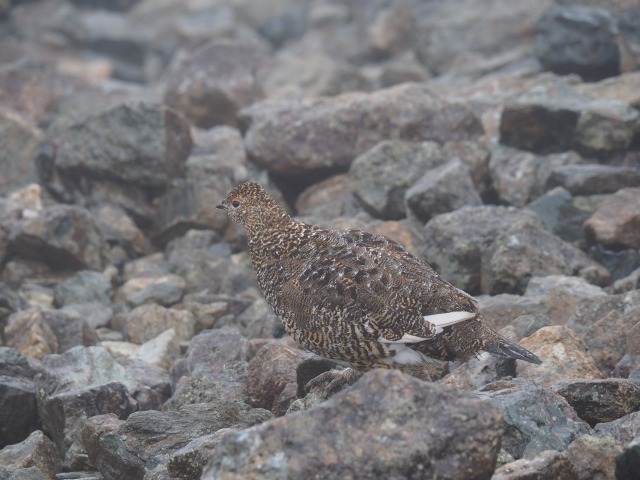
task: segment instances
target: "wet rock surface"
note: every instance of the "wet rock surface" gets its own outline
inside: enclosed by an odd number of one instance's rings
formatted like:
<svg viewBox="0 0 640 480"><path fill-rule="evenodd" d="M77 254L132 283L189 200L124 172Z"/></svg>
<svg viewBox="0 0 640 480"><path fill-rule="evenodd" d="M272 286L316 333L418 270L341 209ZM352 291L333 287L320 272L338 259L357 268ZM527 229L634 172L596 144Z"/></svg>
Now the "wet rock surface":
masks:
<svg viewBox="0 0 640 480"><path fill-rule="evenodd" d="M0 0L0 295L0 479L55 479L341 478L629 478L639 477L640 377L640 2L507 2L394 0L373 2L220 0L161 2L146 0ZM246 180L258 181L297 218L331 228L358 228L389 237L432 265L444 279L475 296L486 323L542 358L541 366L483 354L465 361L427 364L411 377L395 371L374 371L334 396L304 386L319 374L343 367L298 348L260 294L242 230L215 207L232 186Z"/></svg>

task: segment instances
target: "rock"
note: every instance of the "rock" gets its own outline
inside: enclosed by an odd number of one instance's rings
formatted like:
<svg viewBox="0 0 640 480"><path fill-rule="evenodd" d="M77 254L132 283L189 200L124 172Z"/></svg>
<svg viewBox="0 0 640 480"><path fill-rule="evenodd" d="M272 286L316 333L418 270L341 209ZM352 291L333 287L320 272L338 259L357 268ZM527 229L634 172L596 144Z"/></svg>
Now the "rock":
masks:
<svg viewBox="0 0 640 480"><path fill-rule="evenodd" d="M530 459L520 459L506 464L500 467L496 470L491 478L493 480L518 480L533 479L560 478L570 480L579 480L580 478L575 467L567 457L565 453L551 450L547 450Z"/></svg>
<svg viewBox="0 0 640 480"><path fill-rule="evenodd" d="M171 373L171 378L173 395L164 407L169 410L176 410L184 405L211 401L215 399L242 401L246 393L245 378L247 363L245 359L245 352L247 341L236 328L228 327L205 331L193 337L183 358L174 363Z"/></svg>
<svg viewBox="0 0 640 480"><path fill-rule="evenodd" d="M168 472L171 476L182 480L199 479L208 460L220 442L222 437L233 430L229 428L223 428L212 434L200 437L193 440L170 456L167 465Z"/></svg>
<svg viewBox="0 0 640 480"><path fill-rule="evenodd" d="M496 331L513 324L514 320L522 316L528 316L538 314L538 312L544 311L544 305L541 298L508 294L499 294L494 296L482 295L476 297L479 303L479 309L485 319Z"/></svg>
<svg viewBox="0 0 640 480"><path fill-rule="evenodd" d="M612 287L612 293L616 294L620 294L628 292L634 290L640 289L640 268L637 268L632 272L628 275L613 282Z"/></svg>
<svg viewBox="0 0 640 480"><path fill-rule="evenodd" d="M389 221L373 221L365 225L364 230L374 234L385 236L395 241L412 254L417 255L422 242L422 238L419 232L417 231L413 222L407 219L398 221L393 220Z"/></svg>
<svg viewBox="0 0 640 480"><path fill-rule="evenodd" d="M6 447L0 450L0 464L9 469L25 468L26 469L32 467L36 468L47 478L53 478L61 470L61 461L55 446L41 431L37 430L32 433L23 441Z"/></svg>
<svg viewBox="0 0 640 480"><path fill-rule="evenodd" d="M640 188L625 188L618 191L602 202L590 218L584 224L585 233L589 239L603 244L608 247L617 249L627 247L636 249L640 248Z"/></svg>
<svg viewBox="0 0 640 480"><path fill-rule="evenodd" d="M122 331L128 341L138 344L142 344L156 337L160 334L168 329L173 329L177 337L177 341L188 341L193 337L195 330L194 331L196 321L193 314L187 310L181 310L169 308L154 304L146 304L135 308L129 312L117 316L113 323L113 327Z"/></svg>
<svg viewBox="0 0 640 480"><path fill-rule="evenodd" d="M89 327L95 329L109 325L113 316L113 308L100 303L92 302L87 303L79 303L66 305L61 309L61 313L69 314L75 317L79 317L89 325Z"/></svg>
<svg viewBox="0 0 640 480"><path fill-rule="evenodd" d="M83 270L59 283L55 288L54 293L54 304L59 308L69 304L94 302L106 305L110 305L112 288L110 279L105 275L98 272L87 270Z"/></svg>
<svg viewBox="0 0 640 480"><path fill-rule="evenodd" d="M121 11L123 12L128 10L137 4L141 0L118 0L114 1L108 0L71 0L71 3L75 6L82 8L102 10Z"/></svg>
<svg viewBox="0 0 640 480"><path fill-rule="evenodd" d="M26 379L33 379L33 378L37 372L29 363L27 359L17 350L12 348L1 346L0 349L0 375L4 376L25 378Z"/></svg>
<svg viewBox="0 0 640 480"><path fill-rule="evenodd" d="M563 396L574 409L580 418L584 420L593 427L597 423L614 421L640 408L640 386L629 380L611 378L604 380L577 380L573 381L565 380L552 385L553 390Z"/></svg>
<svg viewBox="0 0 640 480"><path fill-rule="evenodd" d="M619 167L595 164L588 165L568 165L556 166L552 171L548 181L548 186L561 186L568 190L572 195L589 195L610 193L614 193L623 188L628 187L636 187L640 185L640 173L634 169L627 167Z"/></svg>
<svg viewBox="0 0 640 480"><path fill-rule="evenodd" d="M93 210L98 227L106 241L111 245L115 244L121 246L127 253L130 257L134 257L151 253L152 247L148 239L145 235L138 227L132 218L126 213L125 209L117 205L105 204L97 207Z"/></svg>
<svg viewBox="0 0 640 480"><path fill-rule="evenodd" d="M33 159L37 153L38 146L42 137L42 133L16 114L3 108L0 112L0 141L4 147L0 155L0 162L3 166L3 174L0 180L0 195L4 196L13 191L18 187L25 186L37 179L37 172L34 166Z"/></svg>
<svg viewBox="0 0 640 480"><path fill-rule="evenodd" d="M166 104L183 113L188 120L200 128L208 129L218 125L236 125L238 110L252 104L263 96L259 74L264 67L264 53L249 46L225 43L215 41L202 47L174 67L169 80L165 98Z"/></svg>
<svg viewBox="0 0 640 480"><path fill-rule="evenodd" d="M579 479L601 479L614 478L616 458L623 450L623 443L608 437L596 437L588 435L583 435L574 440L569 446L565 452L566 456L575 467L577 471Z"/></svg>
<svg viewBox="0 0 640 480"><path fill-rule="evenodd" d="M470 471L478 478L487 478L491 475L499 448L499 419L496 410L468 394L451 391L440 386L423 382L394 370L376 370L367 374L350 388L334 396L317 408L291 414L241 432L227 434L222 440L202 475L203 479L221 478L234 474L244 478L276 478L284 476L292 480L319 477L330 479L348 476L362 478L406 478L415 474L445 478L467 478ZM461 455L445 446L455 442L465 454Z"/></svg>
<svg viewBox="0 0 640 480"><path fill-rule="evenodd" d="M120 287L116 293L115 300L128 304L133 307L137 307L149 303L158 303L165 306L169 306L178 302L182 298L186 284L183 278L177 275L170 274L157 277L145 277L133 278Z"/></svg>
<svg viewBox="0 0 640 480"><path fill-rule="evenodd" d="M426 173L407 190L404 197L407 208L424 224L434 216L438 214L453 211L465 205L477 206L482 205L482 201L472 181L469 168L459 159L455 158L445 164L432 169Z"/></svg>
<svg viewBox="0 0 640 480"><path fill-rule="evenodd" d="M169 370L174 361L181 357L181 353L177 335L174 329L170 328L165 331L154 338L149 340L142 344L132 356L133 359L140 360L150 364L164 369Z"/></svg>
<svg viewBox="0 0 640 480"><path fill-rule="evenodd" d="M295 103L291 102L260 102L243 111L240 120L245 130L245 146L250 157L258 164L272 173L288 177L298 177L326 171L346 170L354 159L383 140L432 141L441 142L471 139L483 132L476 117L465 106L446 102L418 84L405 84L370 94L362 93L351 93L332 98L318 98Z"/></svg>
<svg viewBox="0 0 640 480"><path fill-rule="evenodd" d="M614 18L607 10L580 5L556 5L547 11L535 24L536 34L535 42L536 56L545 68L559 74L577 73L587 80L593 81L618 75L620 71L620 54L616 40L617 30Z"/></svg>
<svg viewBox="0 0 640 480"><path fill-rule="evenodd" d="M138 404L138 411L153 410L160 410L162 406L171 396L171 384L169 375L165 369L150 364L134 358L131 358L123 363L128 373L134 378L137 383L135 387L131 393Z"/></svg>
<svg viewBox="0 0 640 480"><path fill-rule="evenodd" d="M599 368L606 372L611 371L626 352L628 334L632 328L638 321L638 315L640 311L640 296L636 290L626 294L616 295L599 296L592 299L585 299L579 304L575 314L567 323L567 327L573 329L589 348L591 356Z"/></svg>
<svg viewBox="0 0 640 480"><path fill-rule="evenodd" d="M42 316L42 312L38 309L29 309L29 310L17 312L10 316L4 332L6 342L6 346L15 348L23 355L36 358L42 358L50 354L58 352L58 341L54 332Z"/></svg>
<svg viewBox="0 0 640 480"><path fill-rule="evenodd" d="M544 386L549 385L555 381L562 380L567 378L596 379L604 377L602 373L590 358L587 347L583 342L571 329L561 326L548 326L541 329L518 343L533 352L543 360L543 364L534 368L526 366L521 363L517 364L517 373L519 378L529 379Z"/></svg>
<svg viewBox="0 0 640 480"><path fill-rule="evenodd" d="M596 434L600 436L611 437L624 443L630 443L635 437L637 432L640 427L640 412L636 411L626 415L616 420L597 424L594 429Z"/></svg>
<svg viewBox="0 0 640 480"><path fill-rule="evenodd" d="M516 362L512 359L497 357L488 353L484 352L479 355L464 362L454 370L443 377L438 383L465 391L473 391L505 377L514 377L516 373Z"/></svg>
<svg viewBox="0 0 640 480"><path fill-rule="evenodd" d="M409 4L401 3L393 5L379 12L374 20L368 28L368 38L372 48L379 54L384 56L391 55L406 49L410 48L414 38L416 23L415 14Z"/></svg>
<svg viewBox="0 0 640 480"><path fill-rule="evenodd" d="M575 137L576 148L589 154L596 155L606 155L610 152L623 151L633 145L634 140L640 131L640 114L632 107L619 101L596 101L581 113L576 126Z"/></svg>
<svg viewBox="0 0 640 480"><path fill-rule="evenodd" d="M311 186L303 191L297 198L295 202L295 210L299 216L309 215L327 220L342 216L352 216L356 214L359 209L359 204L351 192L349 185L349 176L346 174L340 174L328 178Z"/></svg>
<svg viewBox="0 0 640 480"><path fill-rule="evenodd" d="M556 169L566 165L572 165L582 162L582 158L573 152L544 155L539 155L498 145L492 151L489 167L493 187L502 203L522 207L531 201L542 195L547 187L548 178Z"/></svg>
<svg viewBox="0 0 640 480"><path fill-rule="evenodd" d="M443 155L438 145L433 142L418 143L398 140L386 140L356 158L351 165L349 172L349 179L350 189L355 196L368 211L377 218L390 219L399 219L406 216L404 201L405 193L422 175L425 170L431 170L444 162Z"/></svg>
<svg viewBox="0 0 640 480"><path fill-rule="evenodd" d="M156 411L136 412L125 421L118 421L114 415L99 415L87 421L82 433L83 444L91 461L106 479L124 478L131 479L141 479L145 474L166 466L172 455L191 441L204 436L213 434L223 428L245 428L270 419L272 414L262 409L253 409L241 402L218 400L213 402L184 406L177 411L160 412Z"/></svg>
<svg viewBox="0 0 640 480"><path fill-rule="evenodd" d="M622 453L616 458L615 478L618 480L631 480L637 478L640 473L640 468L638 467L640 464L640 441L637 436L632 442L628 444Z"/></svg>
<svg viewBox="0 0 640 480"><path fill-rule="evenodd" d="M73 313L56 310L37 310L44 320L51 328L57 339L58 348L56 353L62 353L76 346L81 346L88 347L96 344L98 340L95 330L81 317ZM29 316L33 310L27 310L22 313Z"/></svg>
<svg viewBox="0 0 640 480"><path fill-rule="evenodd" d="M640 72L625 72L620 75L597 82L592 82L577 84L576 88L581 92L601 100L608 100L621 101L635 108L640 105L640 94L637 88L637 83L640 79Z"/></svg>
<svg viewBox="0 0 640 480"><path fill-rule="evenodd" d="M42 261L52 268L59 270L78 270L83 269L102 270L106 264L108 256L106 243L90 213L85 208L69 205L56 205L45 209L41 215L31 218L24 219L14 224L9 237L9 247L11 251L24 258Z"/></svg>
<svg viewBox="0 0 640 480"><path fill-rule="evenodd" d="M250 404L255 407L262 408L272 411L276 416L284 415L292 402L297 398L297 381L296 373L299 363L308 356L307 352L302 350L292 339L288 338L268 343L260 349L256 355L249 361L245 380Z"/></svg>
<svg viewBox="0 0 640 480"><path fill-rule="evenodd" d="M227 126L219 126L206 130L194 129L193 136L194 144L192 152L186 163L186 178L190 180L198 180L208 176L217 175L229 178L233 185L243 182L248 178L247 158L241 134L237 129Z"/></svg>
<svg viewBox="0 0 640 480"><path fill-rule="evenodd" d="M39 427L40 421L38 417L35 386L32 380L6 374L12 372L5 372L0 375L0 448L23 441L28 435ZM3 455L0 451L0 460Z"/></svg>
<svg viewBox="0 0 640 480"><path fill-rule="evenodd" d="M62 176L74 182L83 177L99 182L103 179L109 179L138 187L162 189L166 187L171 179L183 172L185 162L190 151L192 142L188 126L184 119L174 111L164 106L146 103L131 103L120 105L110 110L91 116L83 122L72 126L60 137L55 164L56 168Z"/></svg>
<svg viewBox="0 0 640 480"><path fill-rule="evenodd" d="M490 403L501 411L505 428L502 437L502 447L516 459L524 458L532 459L545 450L563 451L576 437L589 432L589 426L579 418L564 398L531 382L516 380L502 380L485 386L477 392L488 397Z"/></svg>

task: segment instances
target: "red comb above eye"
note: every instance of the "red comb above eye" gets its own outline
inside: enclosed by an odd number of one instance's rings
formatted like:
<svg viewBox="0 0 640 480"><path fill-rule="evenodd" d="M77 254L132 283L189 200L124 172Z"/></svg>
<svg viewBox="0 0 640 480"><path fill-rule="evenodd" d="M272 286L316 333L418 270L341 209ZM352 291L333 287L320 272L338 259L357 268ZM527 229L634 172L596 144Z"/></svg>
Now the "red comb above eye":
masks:
<svg viewBox="0 0 640 480"><path fill-rule="evenodd" d="M240 201L240 198L238 197L234 197L229 201Z"/></svg>

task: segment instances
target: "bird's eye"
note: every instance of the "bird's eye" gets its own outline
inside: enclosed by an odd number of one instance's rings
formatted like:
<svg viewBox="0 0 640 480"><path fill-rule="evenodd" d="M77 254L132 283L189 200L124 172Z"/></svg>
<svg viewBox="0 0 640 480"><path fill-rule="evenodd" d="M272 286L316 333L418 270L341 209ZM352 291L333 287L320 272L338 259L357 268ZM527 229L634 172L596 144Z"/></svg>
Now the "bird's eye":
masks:
<svg viewBox="0 0 640 480"><path fill-rule="evenodd" d="M231 205L235 208L239 207L240 206L240 202L239 199L234 199L231 201Z"/></svg>

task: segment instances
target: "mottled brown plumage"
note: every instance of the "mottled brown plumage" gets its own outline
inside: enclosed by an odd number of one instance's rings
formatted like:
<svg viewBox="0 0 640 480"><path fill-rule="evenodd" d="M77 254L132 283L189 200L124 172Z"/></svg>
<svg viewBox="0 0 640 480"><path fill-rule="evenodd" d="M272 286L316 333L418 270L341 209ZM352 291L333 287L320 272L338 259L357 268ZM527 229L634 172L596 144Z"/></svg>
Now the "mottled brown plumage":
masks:
<svg viewBox="0 0 640 480"><path fill-rule="evenodd" d="M336 231L309 225L292 218L256 183L244 183L233 189L219 207L226 210L231 219L243 226L248 236L250 254L262 292L290 335L299 343L316 354L348 364L358 370L380 367L391 368L417 364L428 359L447 360L465 359L481 350L534 363L541 363L534 354L500 336L483 322L473 298L440 277L430 266L409 253L396 243L384 237L357 230Z"/></svg>

